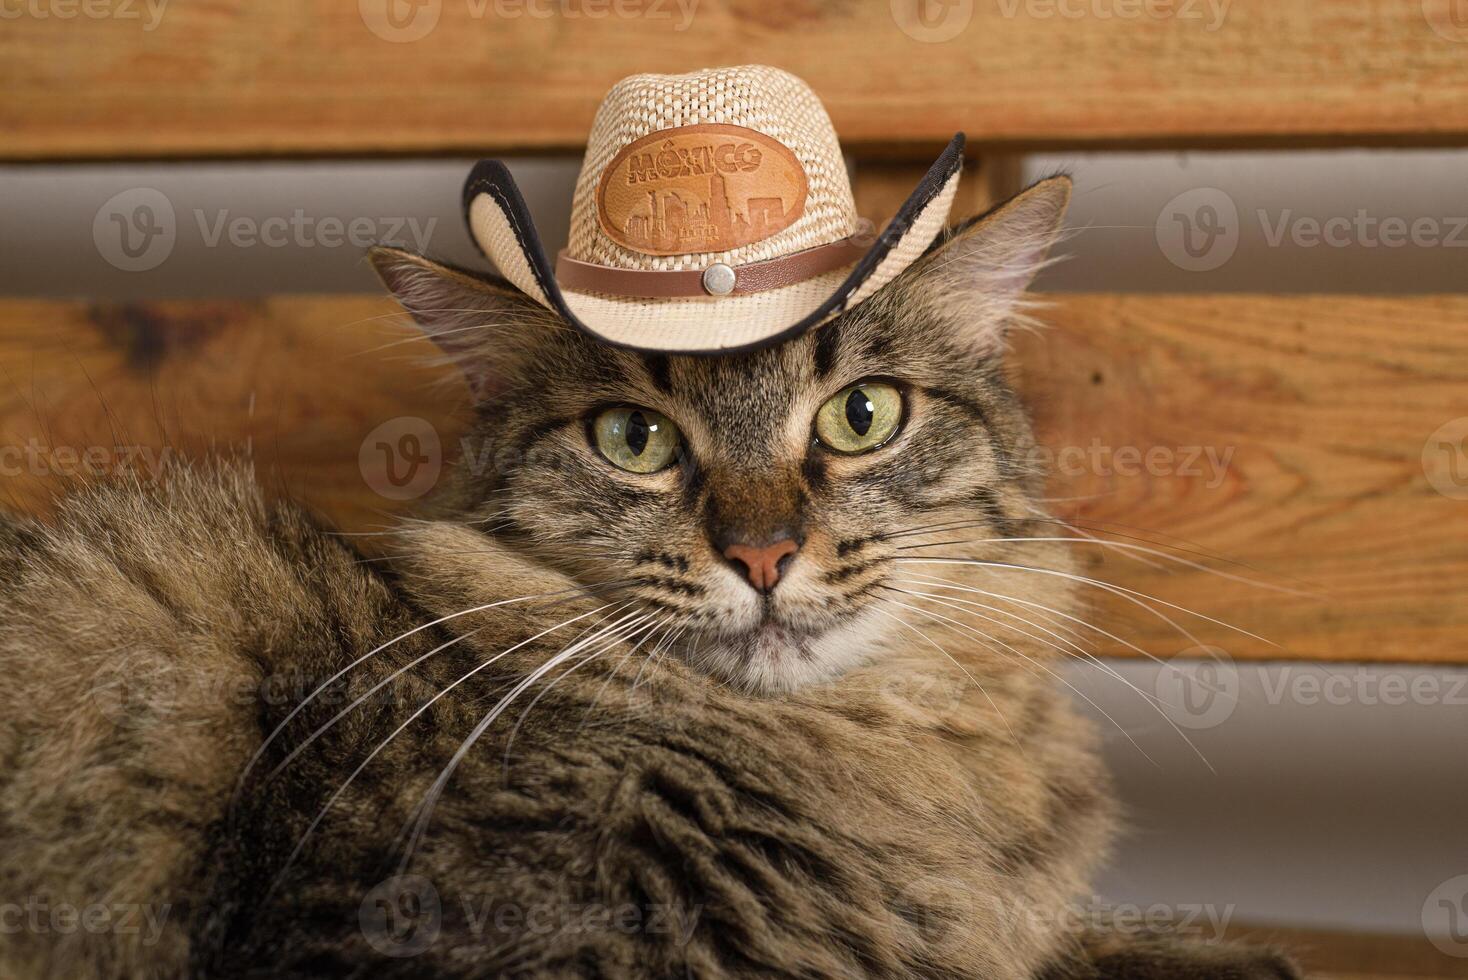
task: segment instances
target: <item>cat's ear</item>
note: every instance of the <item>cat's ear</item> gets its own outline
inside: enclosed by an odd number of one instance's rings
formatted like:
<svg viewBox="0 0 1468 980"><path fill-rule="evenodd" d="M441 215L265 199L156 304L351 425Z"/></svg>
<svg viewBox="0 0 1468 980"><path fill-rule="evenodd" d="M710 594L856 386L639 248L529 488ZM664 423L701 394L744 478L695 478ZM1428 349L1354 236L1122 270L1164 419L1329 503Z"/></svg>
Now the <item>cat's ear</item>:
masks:
<svg viewBox="0 0 1468 980"><path fill-rule="evenodd" d="M954 227L912 270L918 281L916 286L928 306L958 328L972 332L970 339L982 351L994 351L1002 346L1006 329L1025 315L1025 293L1038 271L1050 261L1047 257L1061 230L1072 187L1071 180L1064 175L1042 180L986 214Z"/></svg>
<svg viewBox="0 0 1468 980"><path fill-rule="evenodd" d="M523 347L539 321L554 317L507 283L494 282L398 248L376 246L369 250L369 260L384 284L423 331L465 375L477 400L488 399L502 390L507 358Z"/></svg>

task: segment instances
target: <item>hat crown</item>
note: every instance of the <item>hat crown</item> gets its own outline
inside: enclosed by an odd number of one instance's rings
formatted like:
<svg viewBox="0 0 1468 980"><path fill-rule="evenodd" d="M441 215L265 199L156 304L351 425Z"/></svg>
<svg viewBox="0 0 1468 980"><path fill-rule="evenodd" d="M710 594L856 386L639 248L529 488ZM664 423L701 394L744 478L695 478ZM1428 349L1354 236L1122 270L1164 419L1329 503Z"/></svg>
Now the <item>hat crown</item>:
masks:
<svg viewBox="0 0 1468 980"><path fill-rule="evenodd" d="M824 107L806 82L781 69L758 65L704 70L682 75L638 74L615 84L597 111L574 196L567 254L582 261L620 269L651 270L703 269L716 262L736 266L786 255L846 238L856 231L855 206L837 136Z"/></svg>

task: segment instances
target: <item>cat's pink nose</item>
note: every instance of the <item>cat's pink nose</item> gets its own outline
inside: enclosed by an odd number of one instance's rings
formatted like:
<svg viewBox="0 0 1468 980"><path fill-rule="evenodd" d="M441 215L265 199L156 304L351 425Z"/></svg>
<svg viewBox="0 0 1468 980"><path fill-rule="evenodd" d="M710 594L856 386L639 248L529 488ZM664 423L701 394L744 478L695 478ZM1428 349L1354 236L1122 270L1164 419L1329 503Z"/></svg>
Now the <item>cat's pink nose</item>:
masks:
<svg viewBox="0 0 1468 980"><path fill-rule="evenodd" d="M742 544L732 544L724 549L723 554L729 561L743 566L750 584L760 593L768 593L773 590L790 558L798 551L799 546L796 541L788 538L765 545L757 546Z"/></svg>

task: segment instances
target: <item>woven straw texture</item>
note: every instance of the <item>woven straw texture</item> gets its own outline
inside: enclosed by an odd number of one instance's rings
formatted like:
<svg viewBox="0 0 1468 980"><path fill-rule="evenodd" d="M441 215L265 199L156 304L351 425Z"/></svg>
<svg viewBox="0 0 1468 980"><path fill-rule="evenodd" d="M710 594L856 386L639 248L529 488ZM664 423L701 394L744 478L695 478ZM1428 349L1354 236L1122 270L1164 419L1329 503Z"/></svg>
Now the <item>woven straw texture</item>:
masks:
<svg viewBox="0 0 1468 980"><path fill-rule="evenodd" d="M845 268L786 287L758 293L731 296L648 300L563 291L565 302L578 319L603 339L640 348L667 351L703 351L743 347L775 335L812 313L835 292L851 270ZM848 309L899 274L921 255L946 224L960 176L956 172L925 208L920 211L904 235L847 302ZM487 194L479 196L471 205L470 221L474 235L496 263L502 275L539 302L547 303L503 210Z"/></svg>
<svg viewBox="0 0 1468 980"><path fill-rule="evenodd" d="M822 104L805 82L787 72L769 66L746 66L699 71L683 75L640 74L623 79L612 88L595 117L573 202L568 254L576 259L622 269L701 270L715 262L738 265L781 256L845 238L857 229L854 202L836 133ZM610 239L597 222L595 193L603 171L625 146L656 131L697 124L730 124L763 132L788 147L806 172L809 188L804 213L789 227L764 240L721 252L655 257L627 249Z"/></svg>
<svg viewBox="0 0 1468 980"><path fill-rule="evenodd" d="M637 75L616 84L597 114L573 201L569 254L575 259L624 269L700 270L717 261L737 267L845 239L857 231L853 197L834 129L814 93L800 79L773 67L745 66L675 76ZM654 256L632 251L609 239L597 221L596 190L603 171L626 145L655 132L697 123L747 126L788 146L805 171L809 187L804 212L793 224L768 238L719 253ZM643 349L670 351L713 351L743 348L774 338L812 314L835 294L851 272L848 267L790 285L757 293L668 299L616 296L561 290L568 312L588 330L607 341ZM522 247L525 229L518 229L490 193L480 193L469 203L469 225L476 241L508 280L541 304L551 305ZM846 310L864 300L914 262L945 226L960 177L956 171L912 220L886 256L842 304Z"/></svg>

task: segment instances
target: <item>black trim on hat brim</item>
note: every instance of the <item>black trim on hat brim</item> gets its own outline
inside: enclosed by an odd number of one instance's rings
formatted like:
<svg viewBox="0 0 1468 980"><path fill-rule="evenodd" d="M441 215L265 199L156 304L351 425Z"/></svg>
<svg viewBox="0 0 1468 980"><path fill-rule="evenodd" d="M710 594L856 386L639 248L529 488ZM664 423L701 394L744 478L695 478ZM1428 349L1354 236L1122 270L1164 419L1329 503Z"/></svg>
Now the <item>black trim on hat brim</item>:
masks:
<svg viewBox="0 0 1468 980"><path fill-rule="evenodd" d="M907 232L918 215L932 202L962 165L965 136L960 131L953 138L873 244L829 298L808 315L778 333L738 347L664 351L681 355L706 356L743 353L775 345L798 335L834 315L845 312L848 299L865 282ZM573 326L607 345L633 350L659 352L658 348L645 347L609 338L582 322L568 307L553 273L552 267L519 189L505 164L497 159L477 162L465 182L461 200L466 225L470 224L471 206L481 193L490 195L505 215L537 283L555 312ZM470 226L470 237L492 263L474 236Z"/></svg>

